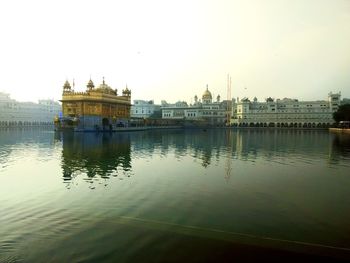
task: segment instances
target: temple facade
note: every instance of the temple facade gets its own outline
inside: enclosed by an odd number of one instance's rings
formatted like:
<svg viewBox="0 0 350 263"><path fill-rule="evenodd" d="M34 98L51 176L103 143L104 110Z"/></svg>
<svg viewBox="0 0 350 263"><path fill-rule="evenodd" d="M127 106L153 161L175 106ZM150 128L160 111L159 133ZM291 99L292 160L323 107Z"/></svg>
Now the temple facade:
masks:
<svg viewBox="0 0 350 263"><path fill-rule="evenodd" d="M105 83L105 80L96 88L91 78L87 84L85 92L78 92L74 91L69 82L65 81L63 88L62 101L62 116L56 119L55 123L58 128L73 128L78 131L101 130L112 130L118 127L126 127L130 118L131 96L131 92L127 87L122 91L122 95L118 95L117 89L113 89Z"/></svg>

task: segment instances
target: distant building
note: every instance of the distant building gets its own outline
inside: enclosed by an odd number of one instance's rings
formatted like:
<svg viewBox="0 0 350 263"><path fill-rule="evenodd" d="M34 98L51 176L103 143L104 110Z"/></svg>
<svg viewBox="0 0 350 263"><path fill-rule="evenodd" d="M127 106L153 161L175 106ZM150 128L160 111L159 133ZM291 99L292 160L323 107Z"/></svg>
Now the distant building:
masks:
<svg viewBox="0 0 350 263"><path fill-rule="evenodd" d="M341 93L329 93L327 100L311 101L299 101L296 99L291 99L287 98L274 100L270 97L263 102L258 102L255 97L251 102L247 97L237 101L233 100L231 119L231 124L237 126L286 127L326 127L334 123L333 114L339 108Z"/></svg>
<svg viewBox="0 0 350 263"><path fill-rule="evenodd" d="M52 125L54 121L55 116L58 116L61 110L61 105L57 101L49 100L41 100L37 103L31 102L19 102L15 100L10 98L10 95L6 93L0 92L0 126L21 126L44 125Z"/></svg>
<svg viewBox="0 0 350 263"><path fill-rule="evenodd" d="M68 81L65 82L63 89L62 100L61 98L63 116L59 119L55 123L58 128L75 128L81 130L111 130L118 126L126 126L130 118L131 96L131 92L127 87L122 91L122 95L117 95L117 90L112 88L106 84L104 78L102 83L96 88L90 78L85 92L75 92Z"/></svg>
<svg viewBox="0 0 350 263"><path fill-rule="evenodd" d="M159 105L154 104L154 101L152 100L148 101L142 100L135 100L134 99L133 104L131 107L131 117L134 118L148 118L150 117L161 110L161 106Z"/></svg>
<svg viewBox="0 0 350 263"><path fill-rule="evenodd" d="M218 95L215 102L213 101L211 92L209 91L208 86L202 96L202 100L198 100L197 94L194 98L194 105L188 105L185 101L180 101L174 104L169 104L164 101L162 103L162 119L180 119L184 120L188 122L200 122L204 124L213 125L222 125L226 122L227 110L227 101L220 101L220 96Z"/></svg>

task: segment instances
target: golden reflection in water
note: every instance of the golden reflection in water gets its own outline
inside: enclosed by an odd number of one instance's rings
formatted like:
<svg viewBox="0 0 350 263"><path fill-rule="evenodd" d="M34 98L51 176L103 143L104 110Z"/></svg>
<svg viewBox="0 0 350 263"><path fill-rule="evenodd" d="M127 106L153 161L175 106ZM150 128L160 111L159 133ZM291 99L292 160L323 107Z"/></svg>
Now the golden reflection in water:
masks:
<svg viewBox="0 0 350 263"><path fill-rule="evenodd" d="M96 177L108 179L112 176L117 176L120 171L131 171L130 142L130 138L126 135L119 135L107 133L61 133L56 135L58 139L62 141L62 159L61 163L63 178L64 181L69 182L78 174L86 174L87 178L90 179Z"/></svg>

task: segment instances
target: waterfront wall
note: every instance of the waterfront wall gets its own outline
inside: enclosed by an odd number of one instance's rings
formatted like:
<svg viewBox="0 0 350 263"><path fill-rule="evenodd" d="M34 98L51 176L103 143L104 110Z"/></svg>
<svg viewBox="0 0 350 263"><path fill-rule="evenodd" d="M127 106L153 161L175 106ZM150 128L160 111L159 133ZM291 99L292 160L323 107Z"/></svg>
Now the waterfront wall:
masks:
<svg viewBox="0 0 350 263"><path fill-rule="evenodd" d="M236 127L245 127L274 128L325 128L335 127L335 123L325 123L305 122L291 122L279 123L269 122L271 123L263 122L259 123L242 123L236 124L238 123L231 124L231 126Z"/></svg>
<svg viewBox="0 0 350 263"><path fill-rule="evenodd" d="M50 126L54 124L53 121L48 122L42 121L31 121L33 122L27 121L23 121L25 122L19 121L0 121L0 127L17 127L34 126Z"/></svg>

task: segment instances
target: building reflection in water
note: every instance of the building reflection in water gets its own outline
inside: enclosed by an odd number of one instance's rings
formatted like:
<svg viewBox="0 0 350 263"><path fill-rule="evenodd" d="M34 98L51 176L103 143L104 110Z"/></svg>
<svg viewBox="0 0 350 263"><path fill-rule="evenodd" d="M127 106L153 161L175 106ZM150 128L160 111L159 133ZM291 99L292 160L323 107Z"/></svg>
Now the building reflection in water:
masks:
<svg viewBox="0 0 350 263"><path fill-rule="evenodd" d="M56 133L56 139L61 140L63 145L62 156L62 162L63 178L65 182L70 182L79 174L84 174L85 180L107 179L117 176L128 176L132 175L131 164L131 158L142 162L154 156L169 158L175 158L173 170L179 164L175 161L184 158L190 158L201 166L206 169L214 165L219 166L224 166L223 178L228 182L235 171L235 160L254 162L260 161L285 165L290 165L294 162L300 162L305 163L328 159L332 163L336 164L342 159L349 157L350 141L349 136L343 136L331 134L327 131L305 130L251 129L242 130L222 129L209 129L205 130L155 130L142 132L122 133Z"/></svg>
<svg viewBox="0 0 350 263"><path fill-rule="evenodd" d="M227 144L228 150L226 155L225 172L225 177L227 183L230 180L232 172L232 154L233 150L232 143L233 145L232 138L232 133L231 129L228 133L227 131Z"/></svg>
<svg viewBox="0 0 350 263"><path fill-rule="evenodd" d="M330 154L329 158L332 163L336 163L340 161L338 160L345 159L349 159L350 157L350 134L346 134L336 133L334 134L333 135L332 142L330 148Z"/></svg>
<svg viewBox="0 0 350 263"><path fill-rule="evenodd" d="M98 179L101 178L106 179L117 176L131 176L130 140L129 135L125 133L121 134L111 133L76 133L70 132L64 133L55 133L56 139L62 141L62 159L61 164L63 175L63 180L66 182L70 182L76 175L83 174L85 175L84 180Z"/></svg>
<svg viewBox="0 0 350 263"><path fill-rule="evenodd" d="M201 165L204 167L208 167L211 163L213 155L216 151L221 149L225 142L221 138L223 130L214 130L206 132L199 130L154 130L154 131L138 133L133 133L131 138L132 144L132 152L135 153L134 157L145 157L153 154L157 154L161 156L168 156L173 153L176 159L180 159L184 157L190 157L200 161Z"/></svg>
<svg viewBox="0 0 350 263"><path fill-rule="evenodd" d="M329 143L333 136L327 130L323 131L317 130L293 130L271 129L209 129L205 131L201 130L157 131L147 132L135 134L131 138L132 152L136 152L138 157L147 156L154 154L158 154L162 156L166 156L170 153L174 153L175 158L190 157L196 160L205 168L209 167L214 163L216 164L225 157L225 178L228 180L234 171L234 159L253 162L260 160L276 162L283 164L290 164L293 158L304 160L306 162L315 157L328 158L329 151L333 151ZM345 150L349 148L344 141L340 144L344 146L343 153L337 152L335 156L343 155Z"/></svg>

